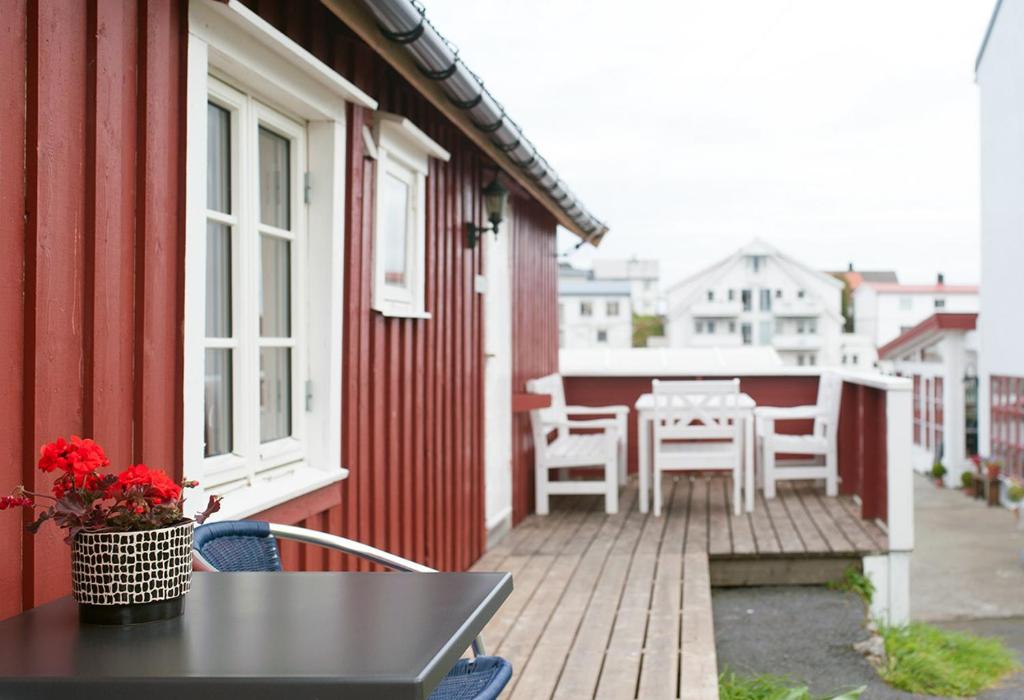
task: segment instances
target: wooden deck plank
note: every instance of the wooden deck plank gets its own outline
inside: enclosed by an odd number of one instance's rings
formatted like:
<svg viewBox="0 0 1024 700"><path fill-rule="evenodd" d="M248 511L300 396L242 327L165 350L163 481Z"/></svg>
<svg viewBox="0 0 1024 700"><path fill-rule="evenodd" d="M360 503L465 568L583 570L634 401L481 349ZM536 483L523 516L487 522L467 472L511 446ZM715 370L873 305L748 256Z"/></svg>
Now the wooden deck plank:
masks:
<svg viewBox="0 0 1024 700"><path fill-rule="evenodd" d="M595 697L600 700L618 700L635 697L637 687L654 578L660 543L667 519L648 516L637 544L628 575L618 607ZM674 498L675 484L671 484L670 501Z"/></svg>
<svg viewBox="0 0 1024 700"><path fill-rule="evenodd" d="M614 544L628 517L628 512L622 510L617 514L607 516L600 514L601 527L584 552L577 567L563 591L533 650L523 666L519 682L514 684L511 691L511 698L550 698L561 675L567 650L571 648L580 629L580 625L594 592L599 578ZM592 513L591 518L598 519Z"/></svg>
<svg viewBox="0 0 1024 700"><path fill-rule="evenodd" d="M647 516L639 512L635 503L621 530L598 580L575 640L568 652L568 657L553 695L554 700L570 700L593 697L603 668L605 653L610 641L618 607L621 600L636 548Z"/></svg>
<svg viewBox="0 0 1024 700"><path fill-rule="evenodd" d="M855 551L852 544L839 529L834 521L821 505L814 490L815 486L794 482L793 491L803 504L811 518L818 527L819 531L832 552L851 552Z"/></svg>
<svg viewBox="0 0 1024 700"><path fill-rule="evenodd" d="M752 527L752 520L751 515L742 510L739 516L733 515L733 507L731 501L731 492L726 489L726 504L731 524L732 548L731 555L751 555L757 552ZM710 552L714 556L715 552Z"/></svg>
<svg viewBox="0 0 1024 700"><path fill-rule="evenodd" d="M851 543L856 551L866 553L875 551L875 544L864 530L853 517L845 510L837 498L831 498L821 495L817 496L822 506L830 515L841 531Z"/></svg>
<svg viewBox="0 0 1024 700"><path fill-rule="evenodd" d="M733 551L732 532L732 508L729 498L732 488L732 479L713 479L708 483L709 501L709 533L708 550L711 555L730 553Z"/></svg>
<svg viewBox="0 0 1024 700"><path fill-rule="evenodd" d="M843 507L855 520L865 532L873 541L878 551L883 552L888 551L888 537L884 530L873 521L861 519L861 506L850 496L841 496L838 500Z"/></svg>
<svg viewBox="0 0 1024 700"><path fill-rule="evenodd" d="M560 551L551 551L553 544L550 540L542 549L540 556L551 556L552 563L512 626L496 648L495 653L508 659L514 668L524 669L563 594L591 542L597 535L605 518L604 514L595 509L587 513L582 524L572 537L564 540ZM509 691L514 692L515 684L523 680L523 674L513 675Z"/></svg>
<svg viewBox="0 0 1024 700"><path fill-rule="evenodd" d="M765 499L768 516L772 523L780 544L781 551L786 554L802 554L807 551L800 532L797 528L784 502L787 495L783 492L779 492L775 498Z"/></svg>
<svg viewBox="0 0 1024 700"><path fill-rule="evenodd" d="M756 493L754 511L750 514L751 526L754 536L756 549L758 554L778 554L782 551L768 515L767 505L763 493Z"/></svg>
<svg viewBox="0 0 1024 700"><path fill-rule="evenodd" d="M683 477L676 482L665 514L666 524L656 566L638 687L638 698L677 698L679 661L680 616L682 600L683 551L692 531L688 533L688 516L706 507L706 485L703 479L693 480Z"/></svg>
<svg viewBox="0 0 1024 700"><path fill-rule="evenodd" d="M691 480L692 491L689 510L687 510L688 520L686 543L686 552L693 552L698 551L707 552L709 540L708 509L708 480L703 477L698 477Z"/></svg>
<svg viewBox="0 0 1024 700"><path fill-rule="evenodd" d="M782 482L776 486L778 494L777 499L781 501L804 544L806 552L810 554L828 554L831 550L828 543L822 535L817 525L793 489L792 482Z"/></svg>
<svg viewBox="0 0 1024 700"><path fill-rule="evenodd" d="M710 580L710 569L707 555L702 553L689 553L685 555L681 620L681 659L679 683L679 697L683 700L718 700L718 674L713 622Z"/></svg>

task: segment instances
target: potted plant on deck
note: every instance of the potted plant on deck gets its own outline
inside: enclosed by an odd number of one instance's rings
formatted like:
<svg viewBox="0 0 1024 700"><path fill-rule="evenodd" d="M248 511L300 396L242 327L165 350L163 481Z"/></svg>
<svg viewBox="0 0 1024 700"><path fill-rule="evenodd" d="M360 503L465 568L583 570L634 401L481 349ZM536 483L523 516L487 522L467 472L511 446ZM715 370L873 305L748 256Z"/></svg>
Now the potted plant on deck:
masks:
<svg viewBox="0 0 1024 700"><path fill-rule="evenodd" d="M947 472L947 471L940 461L936 461L932 466L931 473L937 487L942 487L944 484L944 478Z"/></svg>
<svg viewBox="0 0 1024 700"><path fill-rule="evenodd" d="M99 624L132 624L176 617L183 613L183 601L191 583L192 535L195 522L201 523L219 508L220 498L212 495L205 511L190 520L183 515L183 488L194 487L196 482L175 483L165 472L137 463L116 474L103 472L110 464L102 448L92 440L72 436L69 441L62 438L41 447L38 467L42 472L56 475L49 494L33 492L20 485L10 495L0 498L0 510L16 507L29 509L37 516L26 528L34 534L48 519L67 531L66 541L71 547L73 596L78 603L81 622Z"/></svg>
<svg viewBox="0 0 1024 700"><path fill-rule="evenodd" d="M1006 497L1015 516L1015 520L1020 521L1020 512L1022 501L1024 501L1024 485L1014 479L1007 482Z"/></svg>
<svg viewBox="0 0 1024 700"><path fill-rule="evenodd" d="M961 484L964 495L973 496L975 487L975 476L973 472L969 471L963 471L961 474Z"/></svg>

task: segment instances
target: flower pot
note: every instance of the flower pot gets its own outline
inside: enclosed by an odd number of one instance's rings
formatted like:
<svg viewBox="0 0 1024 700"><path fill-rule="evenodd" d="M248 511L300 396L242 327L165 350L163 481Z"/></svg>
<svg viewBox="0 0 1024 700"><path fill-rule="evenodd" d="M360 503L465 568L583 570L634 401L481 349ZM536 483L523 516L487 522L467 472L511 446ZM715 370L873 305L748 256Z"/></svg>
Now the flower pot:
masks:
<svg viewBox="0 0 1024 700"><path fill-rule="evenodd" d="M941 477L935 477L934 480L935 486L940 488L944 486L944 479Z"/></svg>
<svg viewBox="0 0 1024 700"><path fill-rule="evenodd" d="M74 598L79 604L80 621L88 624L127 625L168 619L182 615L185 595L190 588L192 564L193 521L189 520L170 526L152 530L124 532L78 532L72 543L72 586Z"/></svg>
<svg viewBox="0 0 1024 700"><path fill-rule="evenodd" d="M1001 471L1001 467L997 465L989 465L986 470L988 479L989 481L993 481L998 479L1000 475Z"/></svg>

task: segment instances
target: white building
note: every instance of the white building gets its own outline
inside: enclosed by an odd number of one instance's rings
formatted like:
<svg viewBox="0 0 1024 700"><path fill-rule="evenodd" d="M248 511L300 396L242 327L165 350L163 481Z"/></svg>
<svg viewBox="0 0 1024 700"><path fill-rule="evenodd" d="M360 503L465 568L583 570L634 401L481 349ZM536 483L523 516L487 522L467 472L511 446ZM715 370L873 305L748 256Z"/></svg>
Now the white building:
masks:
<svg viewBox="0 0 1024 700"><path fill-rule="evenodd" d="M657 315L662 313L659 283L659 264L657 260L642 260L634 258L630 259L594 259L592 273L594 280L625 281L629 282L633 312L640 315Z"/></svg>
<svg viewBox="0 0 1024 700"><path fill-rule="evenodd" d="M840 311L843 283L831 275L815 270L779 251L768 243L756 239L728 257L678 283L667 291L667 334L670 347L727 347L747 345L774 347L786 365L838 365L841 361L840 345L844 321Z"/></svg>
<svg viewBox="0 0 1024 700"><path fill-rule="evenodd" d="M559 279L559 344L561 348L630 348L632 344L631 284L627 281L608 281L564 276Z"/></svg>
<svg viewBox="0 0 1024 700"><path fill-rule="evenodd" d="M981 157L981 234L982 248L979 377L979 439L981 451L1002 460L1010 472L1019 477L1024 473L1024 431L1019 428L1024 411L1024 318L1021 306L1024 295L1024 117L1024 0L1003 0L997 6L978 57L976 77L980 93Z"/></svg>
<svg viewBox="0 0 1024 700"><path fill-rule="evenodd" d="M960 486L961 472L971 468L968 458L977 452L977 421L978 411L976 387L978 346L975 313L936 313L879 349L880 367L885 372L913 378L913 436L912 463L915 470L926 474L937 460L947 468L946 483L951 486Z"/></svg>
<svg viewBox="0 0 1024 700"><path fill-rule="evenodd" d="M921 285L865 281L853 291L854 333L868 337L876 347L881 347L936 313L973 313L979 310L978 287L973 285L947 285L940 273L935 284Z"/></svg>

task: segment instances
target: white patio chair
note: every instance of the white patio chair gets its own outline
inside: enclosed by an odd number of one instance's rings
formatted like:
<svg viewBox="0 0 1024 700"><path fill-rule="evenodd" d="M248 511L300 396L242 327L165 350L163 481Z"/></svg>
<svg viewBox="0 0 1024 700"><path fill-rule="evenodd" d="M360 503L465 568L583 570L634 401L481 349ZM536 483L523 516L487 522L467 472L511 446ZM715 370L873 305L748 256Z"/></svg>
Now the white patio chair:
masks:
<svg viewBox="0 0 1024 700"><path fill-rule="evenodd" d="M796 407L758 407L755 411L758 440L761 459L763 490L766 498L774 498L776 494L776 482L780 480L825 479L826 496L836 496L838 492L837 439L842 383L842 378L834 372L823 372L820 377L816 404ZM779 421L803 420L814 419L813 429L810 434L784 434L775 432L775 423ZM798 459L779 460L779 454L798 455Z"/></svg>
<svg viewBox="0 0 1024 700"><path fill-rule="evenodd" d="M738 516L741 512L742 464L742 421L738 406L740 379L705 381L662 381L656 379L651 383L655 401L653 431L653 490L654 516L660 516L662 503L661 478L663 471L698 471L727 470L732 472L734 513Z"/></svg>
<svg viewBox="0 0 1024 700"><path fill-rule="evenodd" d="M605 512L612 513L618 512L618 487L626 481L627 406L566 406L563 385L560 374L553 374L526 382L527 392L551 396L550 407L531 410L530 415L535 448L535 478L536 512L543 515L549 513L549 495L554 494L605 494ZM573 481L567 480L551 481L550 469L564 469L590 467L604 469L604 476L601 480ZM584 421L573 416L592 416ZM596 418L601 415L614 417Z"/></svg>

